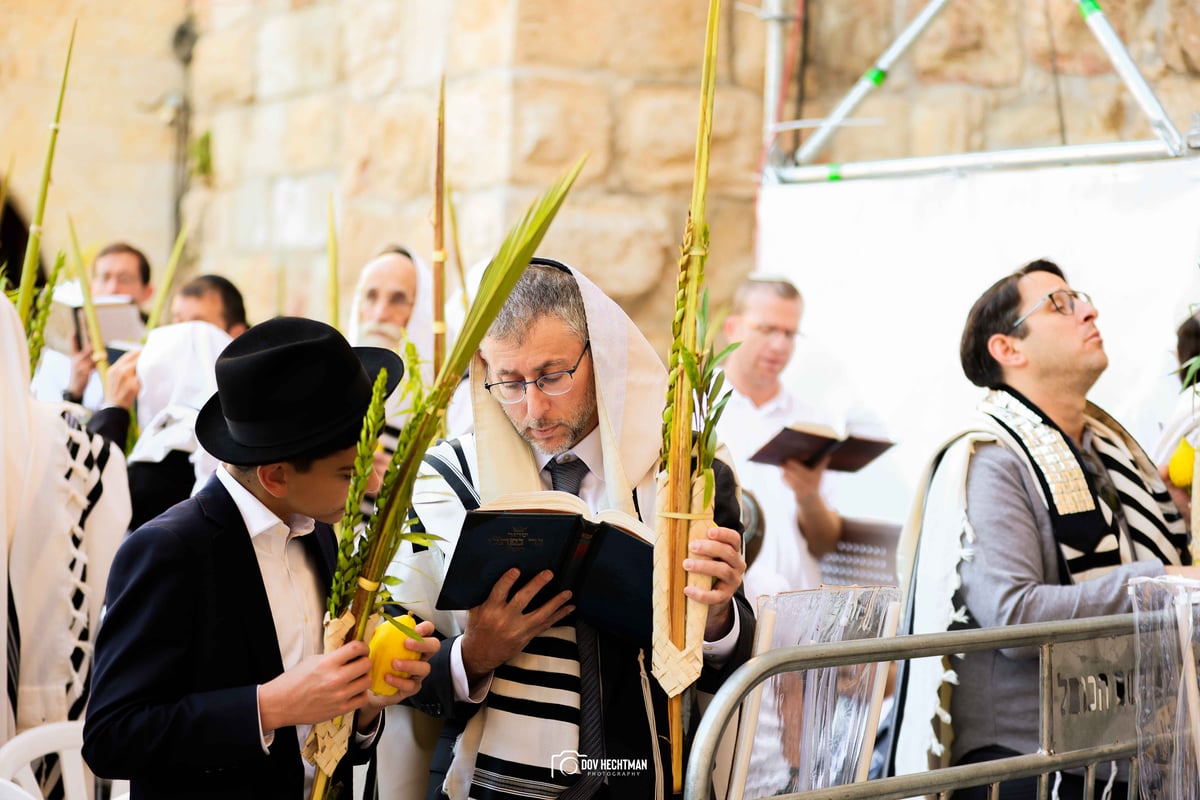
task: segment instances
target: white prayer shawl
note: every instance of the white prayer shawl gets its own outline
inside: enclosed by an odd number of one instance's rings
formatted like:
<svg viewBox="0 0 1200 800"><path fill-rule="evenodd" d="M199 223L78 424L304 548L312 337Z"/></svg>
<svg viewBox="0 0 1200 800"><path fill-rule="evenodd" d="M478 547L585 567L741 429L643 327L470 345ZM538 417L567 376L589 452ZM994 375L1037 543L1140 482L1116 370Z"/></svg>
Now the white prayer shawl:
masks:
<svg viewBox="0 0 1200 800"><path fill-rule="evenodd" d="M967 609L954 607L955 594L961 588L960 563L971 556L975 535L967 514L967 474L974 448L983 443L1000 443L1020 458L1027 470L1036 475L1038 470L1013 435L988 413L980 413L976 427L957 435L938 448L920 480L910 515L903 529L897 551L897 561L901 598L908 598L912 634L947 631L953 623L968 623ZM908 661L901 728L897 733L896 774L907 774L948 766L953 733L949 697L959 678L946 658L930 657ZM1087 410L1087 425L1113 443L1122 442L1139 471L1158 484L1152 466L1136 444L1104 411L1089 403ZM1122 544L1122 562L1151 557L1143 546ZM1048 509L1051 501L1037 481L1038 500ZM994 400L1004 394L992 392L980 406L981 412ZM1072 576L1077 581L1090 576L1086 573ZM910 592L914 581L923 590Z"/></svg>
<svg viewBox="0 0 1200 800"><path fill-rule="evenodd" d="M397 344L397 351L403 356L405 343L410 341L415 345L420 362L421 380L424 387L430 387L436 377L433 373L434 336L433 277L430 267L417 255L411 254L410 258L415 267L416 275L416 286L411 313L405 328L405 338ZM387 400L385 408L386 423L390 426L400 430L409 416L401 398L401 388L399 387ZM360 346L360 303L362 283L367 273L363 269L356 288L350 312L348 339L354 346ZM454 338L448 330L446 340L448 348Z"/></svg>
<svg viewBox="0 0 1200 800"><path fill-rule="evenodd" d="M593 361L606 492L605 507L616 508L636 516L639 510L648 527L654 531L655 485L661 436L661 417L666 395L666 372L656 352L620 307L578 271L571 270L580 288L586 314ZM483 504L511 492L542 491L543 486L533 453L506 416L502 407L483 386L485 365L478 353L471 366L470 378L476 435L463 438L461 442ZM447 495L444 482L433 469L424 464L414 489L414 504L427 530L447 538L414 558L411 550L391 571L406 581L395 594L418 615L434 621L440 631L450 636L462 632L467 613L437 611L433 606L465 515L457 499ZM444 789L452 800L468 797L477 755L489 717L507 713L489 709L486 701L461 735ZM513 745L524 752L554 753L578 748L578 727L547 719L535 726L526 725ZM552 629L549 634L573 639L574 628L564 626ZM632 494L636 488L638 499L635 510Z"/></svg>
<svg viewBox="0 0 1200 800"><path fill-rule="evenodd" d="M129 462L157 463L162 461L174 450L190 453L198 486L207 481L219 463L199 445L195 435L195 420L201 406L216 392L215 363L221 352L232 340L228 333L205 321L190 321L160 327L151 331L138 359L137 372L142 385L136 402L140 435L129 457Z"/></svg>
<svg viewBox="0 0 1200 800"><path fill-rule="evenodd" d="M0 513L7 545L0 553L0 628L6 637L12 621L4 598L11 592L21 634L16 717L7 692L2 693L5 712L0 719L0 743L25 728L78 715L91 667L92 644L98 627L109 566L129 522L131 511L123 454L100 437L90 435L62 417L68 405L37 402L29 394L30 377L25 336L15 309L7 299L0 299L0 347L5 355L0 369L0 424L4 425L0 451L0 484L5 498ZM10 669L8 647L0 647L0 679L5 679ZM72 665L71 655L78 650L84 656L78 668ZM87 641L79 641L86 622Z"/></svg>

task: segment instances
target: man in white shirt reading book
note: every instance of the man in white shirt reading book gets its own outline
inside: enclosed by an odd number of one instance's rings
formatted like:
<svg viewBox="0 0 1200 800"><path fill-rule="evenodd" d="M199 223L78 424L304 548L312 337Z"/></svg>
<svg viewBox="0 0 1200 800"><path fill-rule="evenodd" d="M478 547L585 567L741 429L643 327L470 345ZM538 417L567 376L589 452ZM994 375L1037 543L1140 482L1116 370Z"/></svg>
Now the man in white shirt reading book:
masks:
<svg viewBox="0 0 1200 800"><path fill-rule="evenodd" d="M820 408L788 390L779 378L793 357L803 309L801 293L787 280L750 277L736 289L733 307L723 326L728 341L742 343L724 362L725 377L734 389L718 425L718 437L732 452L740 482L752 491L761 508L765 522L761 550L746 574L746 595L753 600L759 594L814 588L821 582L817 558L832 551L841 537L842 519L821 494L827 458L812 467L791 459L781 467L749 461L752 455L783 428L797 422L830 423Z"/></svg>
<svg viewBox="0 0 1200 800"><path fill-rule="evenodd" d="M92 411L98 410L104 403L104 387L100 384L90 343L86 340L78 343L80 348L71 353L62 353L49 349L45 350L33 381L33 390L36 397L49 401L62 399L79 404ZM91 294L96 298L120 295L129 297L139 308L143 308L153 298L154 288L151 282L151 268L146 256L138 249L124 242L116 242L101 248L93 263L90 284Z"/></svg>
<svg viewBox="0 0 1200 800"><path fill-rule="evenodd" d="M448 637L423 689L412 701L417 708L446 720L431 771L429 797L563 796L592 798L651 797L671 791L665 694L650 673L649 653L635 642L568 618L575 606L566 591L539 606L529 602L552 578L548 571L522 577L523 589L513 568L497 581L488 600L467 612L439 611L434 605L467 510L514 493L556 489L577 494L593 513L614 508L653 524L666 374L658 355L621 309L584 276L559 262L534 258L486 336L470 372L475 433L439 445L428 453L414 490L414 509L425 530L444 538L425 550L403 550L392 571L403 580L405 605ZM697 689L710 692L749 655L754 619L739 589L745 567L741 552L739 512L732 471L719 461L715 466L717 526L695 548L683 568L715 577L713 590L685 589L686 594L710 607L705 636L705 664Z"/></svg>

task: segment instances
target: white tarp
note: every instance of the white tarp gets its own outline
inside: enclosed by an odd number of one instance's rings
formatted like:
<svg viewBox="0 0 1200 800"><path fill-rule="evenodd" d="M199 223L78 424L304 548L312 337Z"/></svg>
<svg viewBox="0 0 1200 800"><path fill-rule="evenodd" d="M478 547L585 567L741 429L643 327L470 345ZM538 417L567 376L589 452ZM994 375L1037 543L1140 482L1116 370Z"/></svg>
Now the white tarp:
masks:
<svg viewBox="0 0 1200 800"><path fill-rule="evenodd" d="M958 428L982 393L963 377L957 353L962 327L971 303L995 280L1036 258L1048 258L1062 266L1073 288L1092 294L1111 364L1090 397L1124 423L1149 450L1178 393L1174 359L1175 329L1200 297L1200 159L1168 161L817 184L763 186L759 204L758 271L790 276L805 295L802 339L786 380L800 392L827 392L833 382L838 396L857 395L884 423L900 445L838 489L838 504L843 513L897 520L906 515L915 481L935 445Z"/></svg>

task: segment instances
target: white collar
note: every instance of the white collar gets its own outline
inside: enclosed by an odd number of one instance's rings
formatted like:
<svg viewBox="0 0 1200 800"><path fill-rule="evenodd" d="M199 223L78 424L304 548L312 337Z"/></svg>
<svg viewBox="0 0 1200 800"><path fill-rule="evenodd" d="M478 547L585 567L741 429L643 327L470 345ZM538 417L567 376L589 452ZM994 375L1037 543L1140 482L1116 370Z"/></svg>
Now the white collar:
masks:
<svg viewBox="0 0 1200 800"><path fill-rule="evenodd" d="M241 515L251 539L266 533L292 534L297 536L311 533L315 527L315 519L298 514L289 515L287 523L282 520L230 474L224 464L216 472L217 478L227 491Z"/></svg>
<svg viewBox="0 0 1200 800"><path fill-rule="evenodd" d="M597 426L572 448L559 454L553 456L534 450L535 460L540 473L552 459L560 463L576 458L584 462L591 473L603 483L604 479L604 464L599 426Z"/></svg>

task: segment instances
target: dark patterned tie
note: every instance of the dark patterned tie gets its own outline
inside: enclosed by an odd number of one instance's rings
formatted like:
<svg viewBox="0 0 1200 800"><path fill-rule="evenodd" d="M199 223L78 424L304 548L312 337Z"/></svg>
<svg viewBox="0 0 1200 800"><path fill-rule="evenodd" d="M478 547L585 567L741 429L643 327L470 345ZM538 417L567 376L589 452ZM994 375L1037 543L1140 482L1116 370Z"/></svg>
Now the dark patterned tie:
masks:
<svg viewBox="0 0 1200 800"><path fill-rule="evenodd" d="M579 747L581 755L593 759L605 759L597 633L591 625L577 617L575 623L580 665L580 726ZM578 495L582 481L589 470L583 461L574 457L569 457L561 462L552 460L545 468L551 473L552 489ZM584 800L593 796L604 782L603 774L583 772L579 780L560 795L563 800Z"/></svg>

